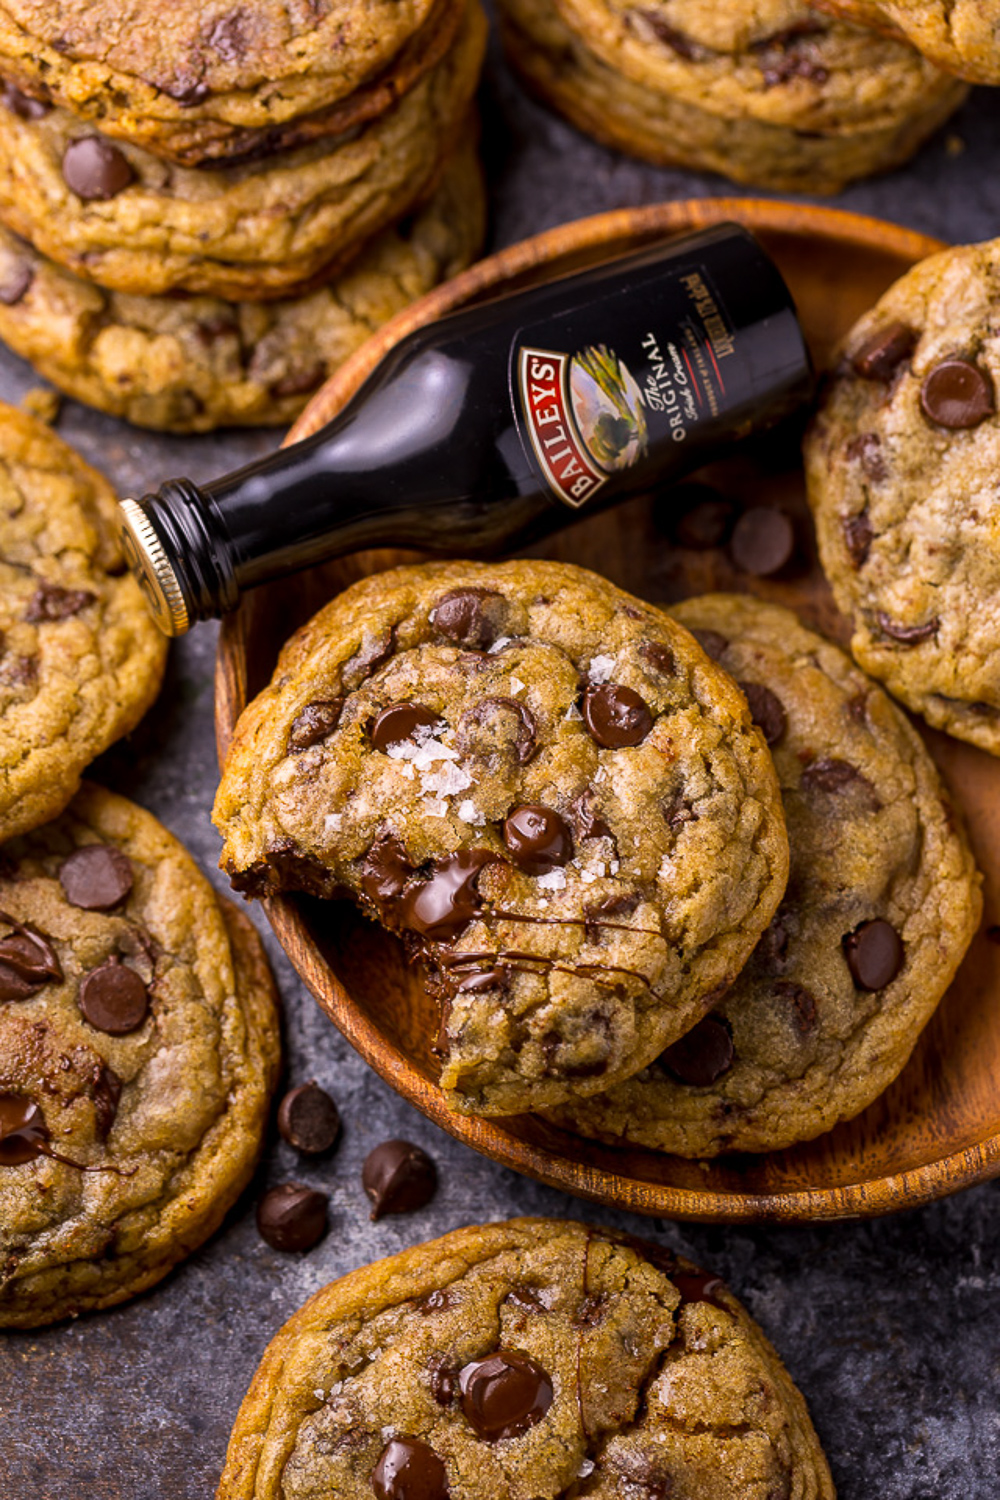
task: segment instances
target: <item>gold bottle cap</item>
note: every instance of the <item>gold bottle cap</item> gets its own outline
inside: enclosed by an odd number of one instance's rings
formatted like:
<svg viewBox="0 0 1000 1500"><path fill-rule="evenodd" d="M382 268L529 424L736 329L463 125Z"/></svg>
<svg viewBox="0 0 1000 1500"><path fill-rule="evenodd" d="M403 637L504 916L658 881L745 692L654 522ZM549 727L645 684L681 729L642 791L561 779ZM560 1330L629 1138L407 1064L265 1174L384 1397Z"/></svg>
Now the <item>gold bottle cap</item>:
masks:
<svg viewBox="0 0 1000 1500"><path fill-rule="evenodd" d="M121 525L120 538L127 564L137 579L156 624L168 636L178 636L189 630L191 622L183 593L172 566L164 551L157 533L142 507L131 498L119 502Z"/></svg>

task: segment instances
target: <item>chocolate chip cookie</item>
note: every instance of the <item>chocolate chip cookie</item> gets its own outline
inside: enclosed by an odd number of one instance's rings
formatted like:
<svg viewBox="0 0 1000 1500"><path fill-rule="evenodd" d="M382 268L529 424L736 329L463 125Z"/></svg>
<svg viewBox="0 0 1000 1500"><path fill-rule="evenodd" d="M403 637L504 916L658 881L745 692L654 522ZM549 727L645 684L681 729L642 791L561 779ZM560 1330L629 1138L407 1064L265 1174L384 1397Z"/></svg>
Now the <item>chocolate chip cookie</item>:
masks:
<svg viewBox="0 0 1000 1500"><path fill-rule="evenodd" d="M135 580L127 573L118 540L117 502L109 484L41 423L12 407L0 405L0 840L28 830L60 812L73 796L85 767L119 737L133 729L158 693L166 657L166 643L154 625Z"/></svg>
<svg viewBox="0 0 1000 1500"><path fill-rule="evenodd" d="M237 1419L217 1500L316 1500L320 1496L373 1496L383 1500L552 1500L571 1495L593 1499L760 1500L769 1495L834 1500L832 1479L804 1402L763 1333L721 1281L658 1245L571 1221L520 1219L461 1230L356 1271L322 1290L284 1326L267 1349Z"/></svg>
<svg viewBox="0 0 1000 1500"><path fill-rule="evenodd" d="M723 6L708 0L677 0L638 7L604 0L501 0L502 27L509 56L529 87L581 129L608 144L654 162L717 171L738 181L795 191L834 192L853 179L906 160L966 96L962 85L902 44L821 17L800 0L742 0Z"/></svg>
<svg viewBox="0 0 1000 1500"><path fill-rule="evenodd" d="M861 25L880 28L906 41L940 66L972 82L1000 85L1000 4L995 0L809 0L817 8Z"/></svg>
<svg viewBox="0 0 1000 1500"><path fill-rule="evenodd" d="M802 626L790 611L743 596L717 595L690 600L671 609L737 680L769 742L781 785L792 859L785 898L746 968L709 1015L644 1071L603 1096L562 1107L554 1119L585 1134L700 1158L728 1150L765 1151L810 1139L864 1109L903 1069L919 1034L947 988L978 926L982 903L973 857L929 755L906 718L839 648Z"/></svg>
<svg viewBox="0 0 1000 1500"><path fill-rule="evenodd" d="M298 889L329 897L349 895L421 957L441 1006L441 1083L453 1108L469 1113L506 1114L596 1092L642 1067L699 1019L739 971L778 905L787 877L787 845L772 759L731 681L672 620L594 575L565 564L522 561L493 566L459 562L402 568L367 578L334 600L286 643L272 681L240 718L213 812L225 840L222 862L236 887L252 894Z"/></svg>
<svg viewBox="0 0 1000 1500"><path fill-rule="evenodd" d="M8 231L0 228L0 337L47 378L76 399L143 426L180 432L207 431L222 425L288 424L299 414L312 392L377 328L413 300L465 267L477 254L484 232L485 198L474 125L470 122L467 142L447 167L432 200L411 218L381 232L336 279L300 299L236 304L208 298L144 298L108 292L61 269Z"/></svg>
<svg viewBox="0 0 1000 1500"><path fill-rule="evenodd" d="M113 0L62 0L57 7L34 0L8 0L0 9L0 76L39 102L55 102L109 134L126 138L184 166L256 152L263 154L315 134L335 133L358 122L360 105L371 117L403 93L438 56L461 7L451 0L338 0L325 4L257 0L253 6L182 0L165 11L141 0L125 9Z"/></svg>
<svg viewBox="0 0 1000 1500"><path fill-rule="evenodd" d="M248 164L200 170L170 166L137 146L110 141L64 110L51 107L38 116L0 104L0 220L61 266L108 289L146 296L182 291L238 300L256 300L298 293L342 268L367 240L429 196L467 118L485 50L486 22L478 0L469 0L458 40L441 61L391 109L355 132Z"/></svg>
<svg viewBox="0 0 1000 1500"><path fill-rule="evenodd" d="M61 818L3 846L0 871L0 1326L29 1327L121 1301L153 1284L212 1233L249 1178L259 1150L279 1059L276 994L260 941L246 917L219 901L182 846L144 810L97 787L85 785Z"/></svg>
<svg viewBox="0 0 1000 1500"><path fill-rule="evenodd" d="M839 605L852 623L851 650L862 666L934 726L1000 755L1000 537L996 525L996 480L1000 438L997 392L1000 381L1000 334L996 314L1000 290L1000 240L946 251L922 262L898 281L849 333L840 350L804 448L808 490L816 524L821 561Z"/></svg>

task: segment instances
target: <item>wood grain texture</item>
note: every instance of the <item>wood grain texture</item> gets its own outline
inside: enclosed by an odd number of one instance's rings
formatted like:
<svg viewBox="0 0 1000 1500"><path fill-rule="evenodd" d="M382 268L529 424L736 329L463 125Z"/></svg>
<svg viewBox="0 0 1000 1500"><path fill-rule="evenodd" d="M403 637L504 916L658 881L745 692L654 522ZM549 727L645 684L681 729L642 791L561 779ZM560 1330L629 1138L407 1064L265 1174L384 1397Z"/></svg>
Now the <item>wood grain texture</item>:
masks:
<svg viewBox="0 0 1000 1500"><path fill-rule="evenodd" d="M264 903L267 917L300 975L334 1023L381 1076L427 1116L467 1144L516 1170L580 1196L645 1214L706 1221L831 1219L869 1216L918 1205L1000 1173L1000 950L986 933L1000 918L1000 761L929 730L927 741L969 823L977 859L986 876L984 927L901 1078L861 1116L816 1140L783 1152L697 1163L638 1149L606 1147L571 1135L530 1116L487 1120L456 1116L444 1105L428 1043L437 1030L435 1009L395 940L346 905L283 897ZM547 274L569 270L665 234L734 218L754 229L778 261L796 298L814 357L821 368L840 335L912 263L942 247L935 240L877 220L810 206L737 199L691 200L616 212L557 228L483 261L401 314L366 344L314 398L288 439L307 437L337 413L396 340L414 328L461 305ZM722 554L672 551L658 520L655 496L587 520L532 550L594 568L644 598L665 603L710 589L747 589L796 609L806 622L843 641L848 633L816 564L796 443L771 437L700 475L743 502L779 504L794 516L805 560L796 575L779 581L747 579ZM415 556L385 551L355 555L248 595L221 633L216 676L216 729L220 762L243 704L266 684L285 636L336 592L363 575Z"/></svg>

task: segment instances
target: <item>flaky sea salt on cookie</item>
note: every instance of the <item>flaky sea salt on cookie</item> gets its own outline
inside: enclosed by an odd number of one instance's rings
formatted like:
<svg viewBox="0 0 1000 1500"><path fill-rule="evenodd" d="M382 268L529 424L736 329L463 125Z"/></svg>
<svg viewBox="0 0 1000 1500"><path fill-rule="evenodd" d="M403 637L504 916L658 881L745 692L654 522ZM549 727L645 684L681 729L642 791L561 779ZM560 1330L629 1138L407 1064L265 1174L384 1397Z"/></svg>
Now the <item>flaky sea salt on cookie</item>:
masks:
<svg viewBox="0 0 1000 1500"><path fill-rule="evenodd" d="M353 898L422 960L441 1007L441 1081L454 1108L476 1113L506 1114L597 1091L639 1069L698 1019L742 967L777 906L787 877L787 844L772 761L738 690L687 633L662 614L589 572L561 563L516 562L499 565L439 562L369 577L333 601L286 644L271 684L241 716L216 801L214 817L225 839L222 862L237 887L252 894L295 889Z"/></svg>

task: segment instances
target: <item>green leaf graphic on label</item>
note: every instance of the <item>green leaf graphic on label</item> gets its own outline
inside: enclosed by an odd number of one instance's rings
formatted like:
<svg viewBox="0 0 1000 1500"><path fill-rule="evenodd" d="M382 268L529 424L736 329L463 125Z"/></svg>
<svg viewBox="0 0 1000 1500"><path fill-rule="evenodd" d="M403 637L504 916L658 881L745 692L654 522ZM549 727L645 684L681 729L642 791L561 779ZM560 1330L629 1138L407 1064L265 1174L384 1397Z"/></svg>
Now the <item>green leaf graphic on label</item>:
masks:
<svg viewBox="0 0 1000 1500"><path fill-rule="evenodd" d="M613 350L602 344L588 347L575 356L571 364L570 381L574 415L582 438L592 456L605 471L611 472L632 467L645 453L648 446L648 431L642 393L632 374Z"/></svg>

